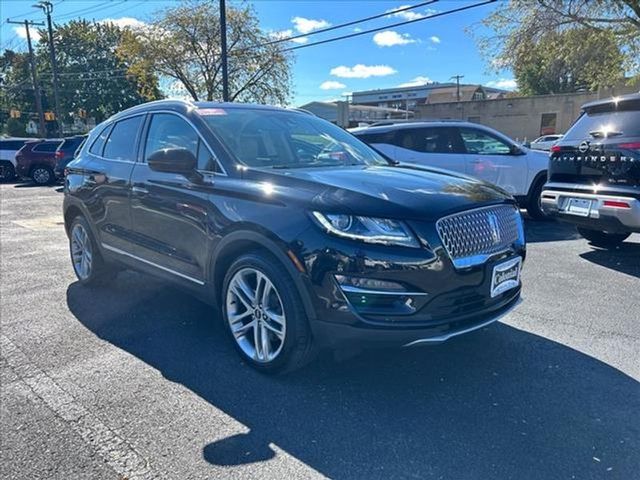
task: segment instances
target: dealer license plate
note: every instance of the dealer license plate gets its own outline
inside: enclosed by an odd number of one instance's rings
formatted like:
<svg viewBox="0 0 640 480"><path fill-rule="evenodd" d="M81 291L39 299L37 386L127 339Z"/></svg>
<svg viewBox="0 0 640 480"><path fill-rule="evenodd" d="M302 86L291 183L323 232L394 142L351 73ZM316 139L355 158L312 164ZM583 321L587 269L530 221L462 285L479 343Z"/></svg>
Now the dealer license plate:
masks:
<svg viewBox="0 0 640 480"><path fill-rule="evenodd" d="M491 296L492 298L520 285L520 275L522 263L522 257L516 257L497 265L493 269L491 287Z"/></svg>

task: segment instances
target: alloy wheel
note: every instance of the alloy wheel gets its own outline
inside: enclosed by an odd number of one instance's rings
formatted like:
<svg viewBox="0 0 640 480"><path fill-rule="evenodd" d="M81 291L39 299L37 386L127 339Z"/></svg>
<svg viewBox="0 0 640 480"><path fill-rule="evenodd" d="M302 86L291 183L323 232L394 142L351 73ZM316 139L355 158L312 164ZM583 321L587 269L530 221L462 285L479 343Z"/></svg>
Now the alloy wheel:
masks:
<svg viewBox="0 0 640 480"><path fill-rule="evenodd" d="M37 168L33 171L32 176L35 182L40 185L49 183L49 182L51 178L50 172L46 169L42 168Z"/></svg>
<svg viewBox="0 0 640 480"><path fill-rule="evenodd" d="M286 332L286 319L282 301L274 284L264 273L254 268L247 267L236 272L228 284L226 298L226 314L231 332L236 342L245 355L259 363L266 363L274 361L282 350L284 344Z"/></svg>
<svg viewBox="0 0 640 480"><path fill-rule="evenodd" d="M82 224L76 224L73 228L71 234L71 253L74 270L81 280L86 280L91 274L93 256L91 242L88 233Z"/></svg>

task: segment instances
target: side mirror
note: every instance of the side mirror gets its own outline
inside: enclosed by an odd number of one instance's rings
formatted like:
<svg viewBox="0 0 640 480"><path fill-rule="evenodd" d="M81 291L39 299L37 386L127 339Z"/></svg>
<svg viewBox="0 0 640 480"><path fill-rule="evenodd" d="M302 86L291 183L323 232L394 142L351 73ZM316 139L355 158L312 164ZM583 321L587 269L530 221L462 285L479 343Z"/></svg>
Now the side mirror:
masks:
<svg viewBox="0 0 640 480"><path fill-rule="evenodd" d="M512 145L510 149L510 154L513 155L523 155L527 153L524 151L519 147L515 145Z"/></svg>
<svg viewBox="0 0 640 480"><path fill-rule="evenodd" d="M194 173L197 167L197 161L195 157L189 150L180 148L164 149L154 152L147 160L150 169L160 172L180 174L188 176Z"/></svg>

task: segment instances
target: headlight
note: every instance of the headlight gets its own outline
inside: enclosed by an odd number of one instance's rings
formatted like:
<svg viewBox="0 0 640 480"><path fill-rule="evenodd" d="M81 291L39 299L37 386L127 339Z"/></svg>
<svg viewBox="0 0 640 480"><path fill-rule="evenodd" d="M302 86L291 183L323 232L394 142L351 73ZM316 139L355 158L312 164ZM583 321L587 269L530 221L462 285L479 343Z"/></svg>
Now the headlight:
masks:
<svg viewBox="0 0 640 480"><path fill-rule="evenodd" d="M337 236L361 241L371 243L402 245L412 247L419 247L418 241L405 225L401 222L396 220L338 214L328 214L317 212L312 212L313 216L326 231Z"/></svg>

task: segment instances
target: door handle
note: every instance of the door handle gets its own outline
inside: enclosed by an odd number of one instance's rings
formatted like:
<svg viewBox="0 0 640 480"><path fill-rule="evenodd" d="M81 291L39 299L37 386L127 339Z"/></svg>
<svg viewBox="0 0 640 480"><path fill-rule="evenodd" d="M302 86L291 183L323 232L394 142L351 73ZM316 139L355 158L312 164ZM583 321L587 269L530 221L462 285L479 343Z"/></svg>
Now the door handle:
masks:
<svg viewBox="0 0 640 480"><path fill-rule="evenodd" d="M148 194L150 192L146 189L141 187L134 186L133 188L132 186L132 193L134 193L144 195Z"/></svg>

